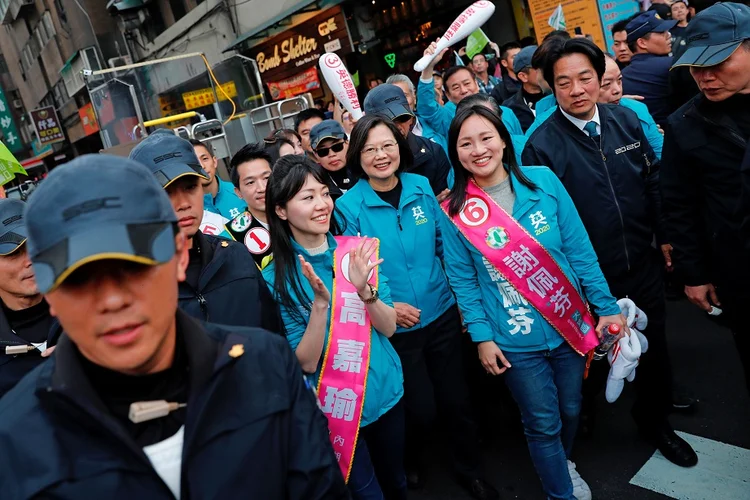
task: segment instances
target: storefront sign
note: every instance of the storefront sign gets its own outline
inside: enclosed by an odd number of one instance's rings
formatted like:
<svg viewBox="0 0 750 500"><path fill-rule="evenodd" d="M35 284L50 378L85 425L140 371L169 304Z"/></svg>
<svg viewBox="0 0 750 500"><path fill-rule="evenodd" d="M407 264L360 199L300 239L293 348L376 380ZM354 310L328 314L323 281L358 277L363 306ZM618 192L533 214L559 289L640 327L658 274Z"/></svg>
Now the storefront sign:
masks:
<svg viewBox="0 0 750 500"><path fill-rule="evenodd" d="M65 137L58 117L55 109L52 105L46 107L37 109L29 112L29 115L37 136L41 145L46 145L64 141Z"/></svg>
<svg viewBox="0 0 750 500"><path fill-rule="evenodd" d="M85 136L91 135L99 131L99 127L96 118L92 103L87 103L84 107L79 109L79 115Z"/></svg>
<svg viewBox="0 0 750 500"><path fill-rule="evenodd" d="M213 104L215 103L213 88L205 88L199 90L183 93L182 96L186 110L190 110ZM237 97L237 89L234 81L229 81L220 87L225 91L223 92L217 87L216 92L221 102L227 100L227 95L231 98Z"/></svg>
<svg viewBox="0 0 750 500"><path fill-rule="evenodd" d="M538 43L541 43L545 35L553 30L549 23L550 18L555 10L561 4L567 31L572 35L576 27L580 28L584 35L590 35L596 45L605 50L605 41L599 15L597 0L529 0L529 5Z"/></svg>
<svg viewBox="0 0 750 500"><path fill-rule="evenodd" d="M353 52L344 16L340 5L324 11L301 24L289 29L250 49L245 55L256 60L264 83L268 85L272 82L277 84L298 78L310 68L316 66L318 60L321 55L328 52L335 52L342 55Z"/></svg>
<svg viewBox="0 0 750 500"><path fill-rule="evenodd" d="M24 148L16 126L12 116L11 111L3 91L0 88L0 129L3 134L3 141L10 151L14 153L21 152Z"/></svg>
<svg viewBox="0 0 750 500"><path fill-rule="evenodd" d="M317 69L313 67L302 73L291 78L275 82L268 82L269 91L273 100L277 100L290 98L320 88L320 81L318 77Z"/></svg>
<svg viewBox="0 0 750 500"><path fill-rule="evenodd" d="M599 10L605 38L606 47L600 47L606 51L613 51L614 42L611 31L612 26L617 22L631 16L641 10L637 0L599 0Z"/></svg>

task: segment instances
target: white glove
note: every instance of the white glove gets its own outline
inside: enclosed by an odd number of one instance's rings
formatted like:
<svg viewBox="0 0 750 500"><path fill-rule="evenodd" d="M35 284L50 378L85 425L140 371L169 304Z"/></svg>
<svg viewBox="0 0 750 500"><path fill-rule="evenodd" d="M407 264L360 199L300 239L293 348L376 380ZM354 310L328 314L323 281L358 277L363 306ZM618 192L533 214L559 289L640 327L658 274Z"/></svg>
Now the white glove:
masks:
<svg viewBox="0 0 750 500"><path fill-rule="evenodd" d="M631 299L620 299L618 303L631 331L631 335L627 335L620 339L608 353L608 360L611 366L605 393L606 400L611 403L615 401L622 392L625 380L632 382L635 377L635 370L639 362L640 355L648 350L648 343L646 338L639 330L646 328L648 320L646 314L635 305Z"/></svg>

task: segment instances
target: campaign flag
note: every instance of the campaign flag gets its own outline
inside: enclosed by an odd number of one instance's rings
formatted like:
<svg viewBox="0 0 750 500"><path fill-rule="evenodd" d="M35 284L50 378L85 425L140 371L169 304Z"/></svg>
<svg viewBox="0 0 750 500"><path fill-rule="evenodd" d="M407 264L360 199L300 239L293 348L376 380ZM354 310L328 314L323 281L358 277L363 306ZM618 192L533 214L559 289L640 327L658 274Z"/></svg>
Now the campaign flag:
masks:
<svg viewBox="0 0 750 500"><path fill-rule="evenodd" d="M489 42L490 41L486 34L481 30L483 29L479 28L470 34L467 40L466 51L468 58L472 60L474 56L480 53Z"/></svg>
<svg viewBox="0 0 750 500"><path fill-rule="evenodd" d="M565 19L561 3L560 3L556 9L553 12L548 21L549 26L551 26L555 30L566 30L566 26Z"/></svg>

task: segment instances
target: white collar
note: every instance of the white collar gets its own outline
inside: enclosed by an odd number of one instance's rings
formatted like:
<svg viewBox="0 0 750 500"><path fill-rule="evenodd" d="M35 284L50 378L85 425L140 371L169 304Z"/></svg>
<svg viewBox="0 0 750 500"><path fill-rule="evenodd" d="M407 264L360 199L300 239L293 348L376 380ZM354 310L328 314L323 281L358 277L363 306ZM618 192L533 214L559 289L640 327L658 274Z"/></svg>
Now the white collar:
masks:
<svg viewBox="0 0 750 500"><path fill-rule="evenodd" d="M600 132L601 128L601 123L598 109L598 105L596 105L594 115L591 120L582 120L578 118L572 116L567 113L560 107L560 110L564 116L580 130L583 131L585 126L589 121L594 121L597 125Z"/></svg>
<svg viewBox="0 0 750 500"><path fill-rule="evenodd" d="M423 132L423 128L418 118L418 117L415 116L415 123L413 128L412 129L412 133L413 133L418 136L422 136Z"/></svg>

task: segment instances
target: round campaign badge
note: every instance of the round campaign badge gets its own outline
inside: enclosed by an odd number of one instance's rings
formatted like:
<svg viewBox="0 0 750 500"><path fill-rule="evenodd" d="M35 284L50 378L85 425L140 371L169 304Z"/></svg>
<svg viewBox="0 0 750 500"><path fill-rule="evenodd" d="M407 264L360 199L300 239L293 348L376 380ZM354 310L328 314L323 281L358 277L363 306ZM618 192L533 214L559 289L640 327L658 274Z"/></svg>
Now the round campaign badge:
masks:
<svg viewBox="0 0 750 500"><path fill-rule="evenodd" d="M233 231L237 232L241 232L247 229L250 225L252 221L250 213L245 212L236 218L232 220L230 226Z"/></svg>
<svg viewBox="0 0 750 500"><path fill-rule="evenodd" d="M348 251L341 260L341 268L345 279L350 283L352 283L349 277L349 267L350 255ZM368 283L372 279L375 269L370 271L368 278ZM374 262L374 255L370 259L371 262Z"/></svg>
<svg viewBox="0 0 750 500"><path fill-rule="evenodd" d="M252 254L259 255L265 253L268 249L270 245L270 234L264 227L256 227L248 231L244 239L245 245Z"/></svg>
<svg viewBox="0 0 750 500"><path fill-rule="evenodd" d="M510 238L506 230L502 227L495 226L490 228L487 232L486 237L486 242L489 247L493 249L499 250L505 247L510 240Z"/></svg>
<svg viewBox="0 0 750 500"><path fill-rule="evenodd" d="M479 226L485 222L489 216L489 208L485 202L485 201L477 197L469 197L466 201L459 215L462 222L468 226L473 227Z"/></svg>

